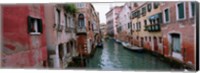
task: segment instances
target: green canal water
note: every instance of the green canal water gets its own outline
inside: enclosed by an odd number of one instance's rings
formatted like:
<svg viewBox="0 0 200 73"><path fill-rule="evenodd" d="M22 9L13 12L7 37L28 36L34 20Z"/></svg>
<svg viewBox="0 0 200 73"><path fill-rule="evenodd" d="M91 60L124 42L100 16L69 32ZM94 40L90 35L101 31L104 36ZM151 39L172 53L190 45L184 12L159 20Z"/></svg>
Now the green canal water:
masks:
<svg viewBox="0 0 200 73"><path fill-rule="evenodd" d="M124 47L120 44L115 42L114 40L108 39L103 42L104 45L103 48L97 48L97 49L93 57L89 59L89 61L86 67L88 69L108 70L162 70L166 71L173 70L173 69L169 64L162 61L155 56L149 53L143 52L140 53L128 50L129 49L123 48Z"/></svg>

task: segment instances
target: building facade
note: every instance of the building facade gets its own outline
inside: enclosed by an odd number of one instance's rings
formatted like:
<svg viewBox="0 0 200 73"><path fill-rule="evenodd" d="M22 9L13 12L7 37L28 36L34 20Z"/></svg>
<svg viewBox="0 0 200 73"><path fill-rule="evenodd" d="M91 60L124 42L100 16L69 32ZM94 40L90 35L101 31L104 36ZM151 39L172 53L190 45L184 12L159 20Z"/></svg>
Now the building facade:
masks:
<svg viewBox="0 0 200 73"><path fill-rule="evenodd" d="M1 63L3 68L44 68L48 66L47 63L47 58L46 37L45 23L44 20L45 20L44 15L44 7L43 5L35 4L24 5L26 4L22 5L1 5L2 7L2 19L3 23L2 24L2 28L4 28L2 31L3 46L1 50L1 58L2 62Z"/></svg>
<svg viewBox="0 0 200 73"><path fill-rule="evenodd" d="M47 28L46 27L47 33L47 38L46 36L47 42L48 54L49 62L49 66L52 68L66 68L71 61L72 61L72 57L74 57L78 56L78 53L76 47L77 43L76 45L75 26L75 16L74 16L68 12L66 12L65 7L68 4L46 4L45 7L45 16L46 20L45 20Z"/></svg>
<svg viewBox="0 0 200 73"><path fill-rule="evenodd" d="M104 37L105 37L107 33L106 28L107 30L107 27L105 23L101 23L100 26L101 33L103 36Z"/></svg>
<svg viewBox="0 0 200 73"><path fill-rule="evenodd" d="M163 3L161 7L163 18L163 23L161 27L162 27L163 45L164 51L163 55L167 57L172 58L176 60L187 64L192 66L192 67L196 68L196 61L195 54L196 56L195 40L195 33L194 33L196 29L196 25L194 21L195 19L195 2L165 2L167 3Z"/></svg>
<svg viewBox="0 0 200 73"><path fill-rule="evenodd" d="M131 12L130 13L130 8L127 3L125 3L122 8L119 14L119 22L120 22L118 26L118 27L122 28L122 30L119 34L120 36L120 40L128 42L129 38L130 36L131 38L131 31L130 33L131 29L131 28L130 24L131 26L130 21L130 16L129 16Z"/></svg>
<svg viewBox="0 0 200 73"><path fill-rule="evenodd" d="M97 36L99 33L99 16L98 12L96 12L92 4L90 3L76 3L76 7L78 8L78 13L76 14L76 18L77 22L78 22L76 26L77 28L77 35L76 33L77 38L77 42L78 42L77 46L79 50L79 55L82 56L87 56L91 54L91 53L94 49L96 45L97 40Z"/></svg>
<svg viewBox="0 0 200 73"><path fill-rule="evenodd" d="M141 4L141 6L140 6L134 11L132 15L133 15L133 20L132 22L134 31L133 35L135 35L133 42L137 45L145 48L149 50L155 51L161 53L163 53L162 46L161 30L160 25L162 23L162 19L161 19L162 17L159 3L155 2L148 2Z"/></svg>
<svg viewBox="0 0 200 73"><path fill-rule="evenodd" d="M117 27L115 26L119 26L116 24L118 23L117 19L120 12L123 6L116 6L112 8L111 7L110 12L109 10L106 14L106 23L108 28L107 29L108 35L109 35L116 38L117 34Z"/></svg>

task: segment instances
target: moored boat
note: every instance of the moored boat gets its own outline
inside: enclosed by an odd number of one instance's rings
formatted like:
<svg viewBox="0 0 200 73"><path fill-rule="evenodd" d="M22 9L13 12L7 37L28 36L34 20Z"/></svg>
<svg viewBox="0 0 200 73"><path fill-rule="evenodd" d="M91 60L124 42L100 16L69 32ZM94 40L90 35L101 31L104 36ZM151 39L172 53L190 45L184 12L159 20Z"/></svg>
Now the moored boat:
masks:
<svg viewBox="0 0 200 73"><path fill-rule="evenodd" d="M130 44L126 42L122 42L123 47L124 47L130 50L137 51L142 51L143 49L143 48L135 46L133 46Z"/></svg>

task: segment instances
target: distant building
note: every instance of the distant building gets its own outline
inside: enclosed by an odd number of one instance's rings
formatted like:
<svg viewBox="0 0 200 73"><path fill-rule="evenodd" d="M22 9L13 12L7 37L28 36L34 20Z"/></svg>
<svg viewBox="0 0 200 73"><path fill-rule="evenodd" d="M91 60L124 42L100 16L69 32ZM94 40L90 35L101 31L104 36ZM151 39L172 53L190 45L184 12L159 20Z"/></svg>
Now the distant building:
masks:
<svg viewBox="0 0 200 73"><path fill-rule="evenodd" d="M106 36L107 30L107 25L105 23L101 23L100 26L101 34L104 36Z"/></svg>
<svg viewBox="0 0 200 73"><path fill-rule="evenodd" d="M47 56L46 37L46 33L44 11L44 7L43 5L35 4L30 4L28 5L25 4L21 5L1 5L2 9L2 15L1 13L2 21L2 29L3 27L2 34L3 47L1 49L1 66L5 68L45 68L48 66L47 63Z"/></svg>
<svg viewBox="0 0 200 73"><path fill-rule="evenodd" d="M129 16L131 12L130 9L130 8L127 3L125 3L122 8L119 14L119 17L118 21L120 22L118 26L118 27L122 28L121 32L119 33L120 37L120 40L127 41L128 43L129 37L133 36L131 34L131 26L132 28L131 23L130 16Z"/></svg>
<svg viewBox="0 0 200 73"><path fill-rule="evenodd" d="M110 8L112 9L106 13L106 17L107 31L108 33L107 34L113 37L117 35L117 30L116 25L117 27L117 23L116 19L120 12L123 6L115 6L114 8Z"/></svg>

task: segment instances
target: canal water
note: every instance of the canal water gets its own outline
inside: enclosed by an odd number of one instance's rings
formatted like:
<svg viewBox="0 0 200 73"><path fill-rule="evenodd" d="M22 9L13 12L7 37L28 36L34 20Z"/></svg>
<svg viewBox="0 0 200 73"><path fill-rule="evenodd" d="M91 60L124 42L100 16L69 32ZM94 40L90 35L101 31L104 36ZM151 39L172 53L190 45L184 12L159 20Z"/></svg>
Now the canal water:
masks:
<svg viewBox="0 0 200 73"><path fill-rule="evenodd" d="M140 53L128 50L129 49L123 48L123 46L121 44L117 43L113 40L112 39L108 39L103 42L104 44L103 48L97 48L97 49L93 57L89 59L89 61L86 68L89 69L106 70L161 70L168 71L173 69L169 64L162 61L156 57L150 54L151 53L142 52Z"/></svg>

